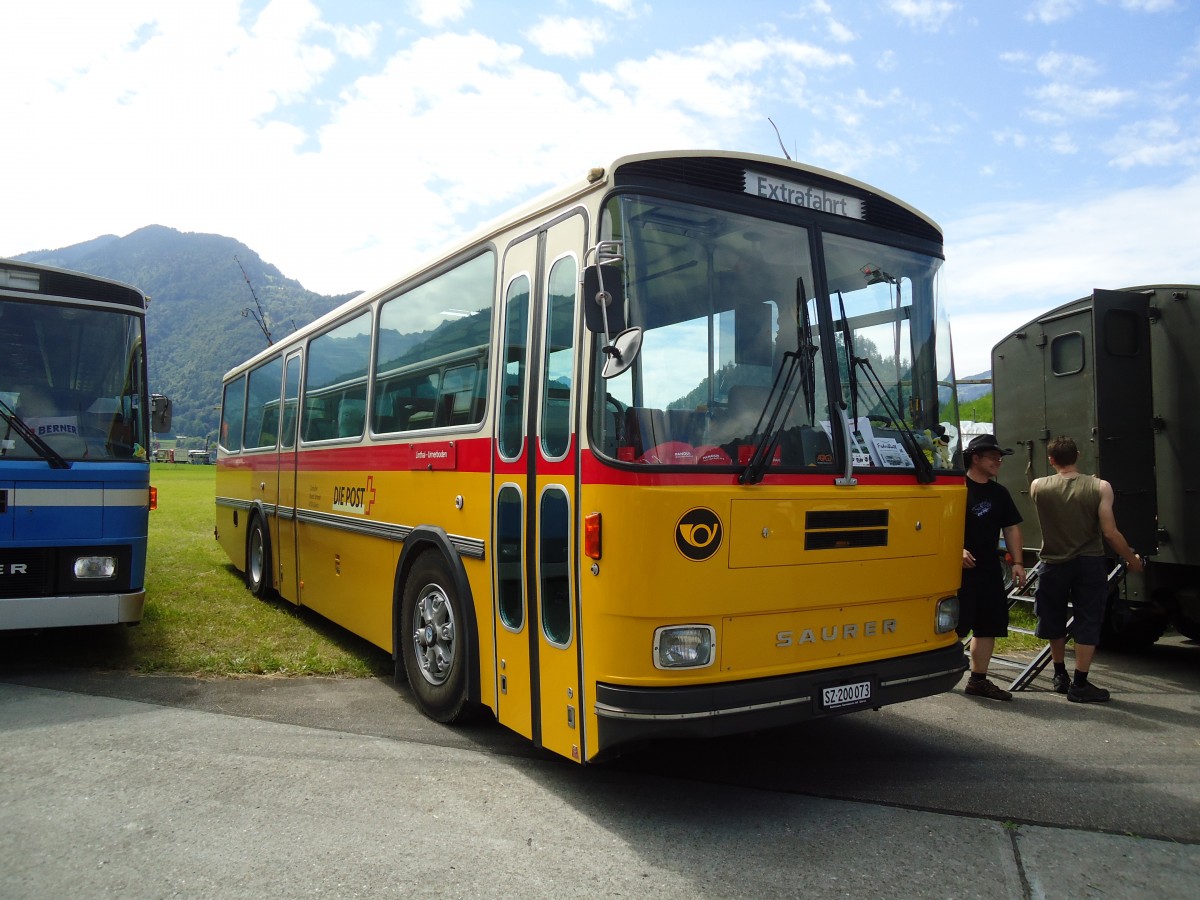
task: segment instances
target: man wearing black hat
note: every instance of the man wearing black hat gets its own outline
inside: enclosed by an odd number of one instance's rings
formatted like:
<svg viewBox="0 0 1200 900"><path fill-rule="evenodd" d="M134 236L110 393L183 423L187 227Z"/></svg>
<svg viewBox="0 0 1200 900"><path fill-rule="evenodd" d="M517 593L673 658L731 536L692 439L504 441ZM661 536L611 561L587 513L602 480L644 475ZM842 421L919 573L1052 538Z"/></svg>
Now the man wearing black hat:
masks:
<svg viewBox="0 0 1200 900"><path fill-rule="evenodd" d="M1020 586L1024 585L1026 576L1020 557L1022 542L1020 527L1021 517L1007 489L995 480L1004 457L1012 454L1012 449L1002 449L993 435L979 435L965 448L967 497L958 634L961 638L973 632L970 650L971 674L964 690L968 695L997 700L1012 701L1012 693L994 684L987 677L996 638L1008 636L1008 605L998 550L999 535L1002 531L1007 547L1014 552L1013 574Z"/></svg>

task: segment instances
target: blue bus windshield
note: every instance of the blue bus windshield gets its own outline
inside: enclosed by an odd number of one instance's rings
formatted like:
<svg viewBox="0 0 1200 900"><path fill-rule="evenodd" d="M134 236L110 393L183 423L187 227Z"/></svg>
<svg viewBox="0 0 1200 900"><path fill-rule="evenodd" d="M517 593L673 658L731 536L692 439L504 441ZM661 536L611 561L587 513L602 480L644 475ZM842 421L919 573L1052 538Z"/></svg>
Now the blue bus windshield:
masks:
<svg viewBox="0 0 1200 900"><path fill-rule="evenodd" d="M0 299L0 400L51 448L68 462L145 459L148 434L148 412L145 408L142 317L112 310ZM44 456L9 423L0 424L0 457L7 459L36 459Z"/></svg>

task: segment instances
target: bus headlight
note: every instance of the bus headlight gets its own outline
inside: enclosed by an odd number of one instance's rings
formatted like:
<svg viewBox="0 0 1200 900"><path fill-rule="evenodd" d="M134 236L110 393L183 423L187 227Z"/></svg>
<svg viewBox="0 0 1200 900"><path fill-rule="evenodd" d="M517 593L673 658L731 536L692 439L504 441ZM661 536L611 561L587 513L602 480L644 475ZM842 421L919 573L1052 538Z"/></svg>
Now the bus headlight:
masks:
<svg viewBox="0 0 1200 900"><path fill-rule="evenodd" d="M81 580L90 580L109 579L113 578L116 572L116 559L111 556L82 556L75 559L73 570L75 578Z"/></svg>
<svg viewBox="0 0 1200 900"><path fill-rule="evenodd" d="M715 629L709 625L663 626L655 630L653 655L655 667L667 669L711 666L714 660L715 642Z"/></svg>
<svg viewBox="0 0 1200 900"><path fill-rule="evenodd" d="M937 603L936 630L939 634L947 633L956 629L959 621L959 601L957 596L943 598Z"/></svg>

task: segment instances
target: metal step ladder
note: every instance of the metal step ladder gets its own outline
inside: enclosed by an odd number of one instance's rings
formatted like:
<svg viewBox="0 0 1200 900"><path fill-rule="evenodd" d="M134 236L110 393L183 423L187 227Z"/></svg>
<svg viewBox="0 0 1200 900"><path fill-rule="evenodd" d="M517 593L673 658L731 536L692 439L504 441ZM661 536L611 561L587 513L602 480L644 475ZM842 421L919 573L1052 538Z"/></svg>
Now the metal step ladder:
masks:
<svg viewBox="0 0 1200 900"><path fill-rule="evenodd" d="M1051 659L1051 649L1048 642L1031 662L1027 663L998 656L993 656L993 662L1021 670L1009 687L1010 691L1021 691L1028 687L1044 669ZM1008 593L1008 606L1009 610L1019 602L1031 600L1035 595L1037 583L1044 569L1044 564L1040 561L1028 573L1024 587L1015 587ZM1110 584L1125 571L1124 562L1117 560L1106 579ZM1066 625L1066 637L1071 639L1074 617L1073 612L1068 617ZM1035 631L1010 625L1010 631L1033 636Z"/></svg>

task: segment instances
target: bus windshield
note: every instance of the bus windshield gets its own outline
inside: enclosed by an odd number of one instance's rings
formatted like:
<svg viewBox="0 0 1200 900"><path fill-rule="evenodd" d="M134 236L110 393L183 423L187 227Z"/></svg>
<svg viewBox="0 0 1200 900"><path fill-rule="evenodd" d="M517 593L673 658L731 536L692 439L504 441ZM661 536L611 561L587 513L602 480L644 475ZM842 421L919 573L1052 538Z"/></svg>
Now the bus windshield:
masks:
<svg viewBox="0 0 1200 900"><path fill-rule="evenodd" d="M593 445L617 460L653 464L745 465L765 436L773 450L769 465L785 468L834 468L832 421L842 403L854 427L854 464L869 467L913 467L901 432L936 429L939 405L934 302L939 258L868 241L822 232L818 237L807 227L641 195L620 195L607 203L604 238L621 242L628 324L644 328L641 351L633 367L602 383L593 418ZM827 294L819 296L813 255L816 238L822 242Z"/></svg>
<svg viewBox="0 0 1200 900"><path fill-rule="evenodd" d="M64 460L126 460L146 457L148 421L144 405L142 323L140 317L113 311L62 305L0 300L0 401ZM43 450L25 439L11 421L0 424L0 456L10 459L39 459Z"/></svg>

